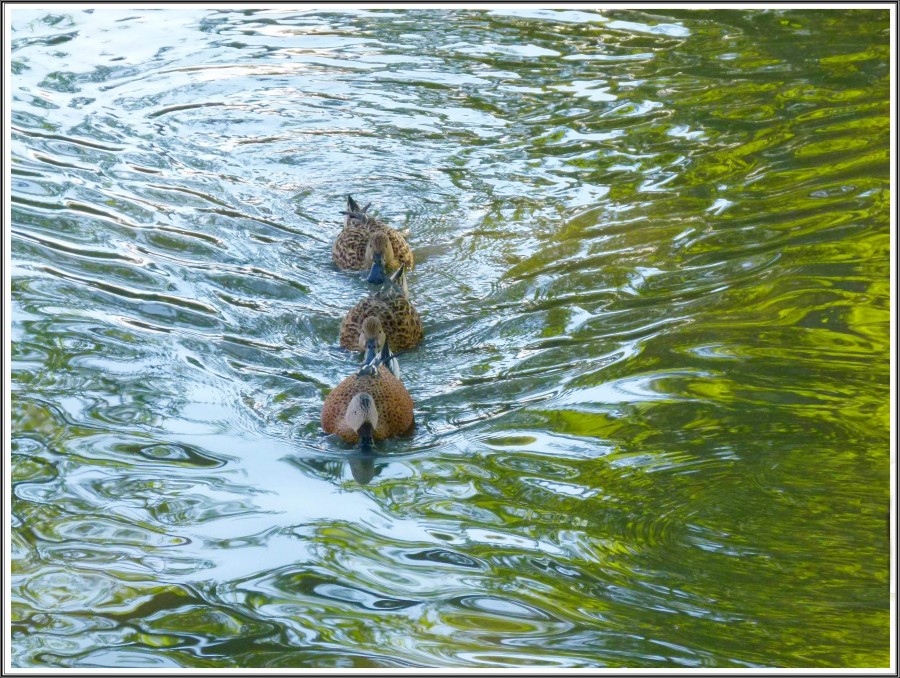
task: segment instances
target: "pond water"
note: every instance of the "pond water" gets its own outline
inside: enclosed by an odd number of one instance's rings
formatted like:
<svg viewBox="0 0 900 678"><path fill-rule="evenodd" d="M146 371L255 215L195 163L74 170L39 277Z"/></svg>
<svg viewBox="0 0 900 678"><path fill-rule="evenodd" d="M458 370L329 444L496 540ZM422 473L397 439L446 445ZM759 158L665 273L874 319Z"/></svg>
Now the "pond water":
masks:
<svg viewBox="0 0 900 678"><path fill-rule="evenodd" d="M348 9L304 11L284 6L270 9L12 8L11 537L12 666L22 667L885 667L889 664L890 442L889 12L885 10ZM361 359L337 346L341 317L367 291L362 279L335 269L329 255L348 193L408 234L418 263L409 283L427 337L402 363L418 422L412 435L379 444L372 459L319 430L323 398Z"/></svg>

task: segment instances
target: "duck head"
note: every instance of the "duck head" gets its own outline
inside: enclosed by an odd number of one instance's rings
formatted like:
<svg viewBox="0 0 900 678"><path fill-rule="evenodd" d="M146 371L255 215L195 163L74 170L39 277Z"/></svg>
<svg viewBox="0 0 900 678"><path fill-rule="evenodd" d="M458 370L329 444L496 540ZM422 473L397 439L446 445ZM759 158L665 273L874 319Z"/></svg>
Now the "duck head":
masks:
<svg viewBox="0 0 900 678"><path fill-rule="evenodd" d="M386 268L396 266L396 262L393 249L387 234L383 231L376 231L370 237L365 254L364 265L370 269L366 280L370 283L379 285L384 283L386 279Z"/></svg>
<svg viewBox="0 0 900 678"><path fill-rule="evenodd" d="M370 452L374 443L374 433L378 423L378 413L374 400L370 394L364 392L355 394L348 405L345 415L345 423L358 434L360 450L364 452Z"/></svg>
<svg viewBox="0 0 900 678"><path fill-rule="evenodd" d="M360 350L365 351L364 366L373 367L377 370L378 366L385 365L396 378L400 380L400 371L399 362L395 354L391 353L381 321L375 316L368 316L362 324L358 342Z"/></svg>
<svg viewBox="0 0 900 678"><path fill-rule="evenodd" d="M365 352L364 364L368 365L378 356L382 353L382 349L387 346L386 337L381 321L377 316L368 316L362 323L359 336L359 348Z"/></svg>

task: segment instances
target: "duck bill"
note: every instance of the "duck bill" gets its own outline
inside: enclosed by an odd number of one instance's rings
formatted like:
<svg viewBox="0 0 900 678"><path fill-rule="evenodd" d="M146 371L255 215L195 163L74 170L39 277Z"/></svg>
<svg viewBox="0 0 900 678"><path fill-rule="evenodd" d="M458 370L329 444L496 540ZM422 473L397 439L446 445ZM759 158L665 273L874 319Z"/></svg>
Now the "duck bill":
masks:
<svg viewBox="0 0 900 678"><path fill-rule="evenodd" d="M368 365L375 359L377 350L377 346L376 339L371 338L366 340L366 353L364 361L364 365Z"/></svg>
<svg viewBox="0 0 900 678"><path fill-rule="evenodd" d="M368 282L374 284L383 284L386 278L385 273L383 258L381 254L375 254L373 257L373 261L367 279Z"/></svg>
<svg viewBox="0 0 900 678"><path fill-rule="evenodd" d="M370 422L364 422L357 431L359 438L359 447L362 452L371 452L374 444L374 428Z"/></svg>

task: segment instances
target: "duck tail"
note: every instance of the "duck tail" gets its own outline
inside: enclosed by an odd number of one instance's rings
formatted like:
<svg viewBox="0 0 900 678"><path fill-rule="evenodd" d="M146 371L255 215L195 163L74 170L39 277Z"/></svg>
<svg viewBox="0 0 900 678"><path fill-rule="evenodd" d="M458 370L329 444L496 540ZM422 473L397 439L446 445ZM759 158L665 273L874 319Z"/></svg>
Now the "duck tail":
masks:
<svg viewBox="0 0 900 678"><path fill-rule="evenodd" d="M399 379L399 364L398 357L409 353L409 351L390 352L386 345L385 345L376 359L370 362L368 366L387 366L390 371Z"/></svg>
<svg viewBox="0 0 900 678"><path fill-rule="evenodd" d="M386 340L383 345L378 359L380 364L385 365L396 379L401 379L399 362L397 359L397 354L392 354L389 348Z"/></svg>
<svg viewBox="0 0 900 678"><path fill-rule="evenodd" d="M367 213L372 204L371 202L362 207L348 194L346 209L341 211L341 214L346 217L355 219L363 224L373 220Z"/></svg>
<svg viewBox="0 0 900 678"><path fill-rule="evenodd" d="M408 288L406 274L406 264L400 264L399 268L390 277L391 282L399 286L404 296L408 298Z"/></svg>
<svg viewBox="0 0 900 678"><path fill-rule="evenodd" d="M373 376L377 375L378 371L377 369L380 364L380 360L377 357L370 362L366 363L356 371L356 376L360 377L365 376Z"/></svg>

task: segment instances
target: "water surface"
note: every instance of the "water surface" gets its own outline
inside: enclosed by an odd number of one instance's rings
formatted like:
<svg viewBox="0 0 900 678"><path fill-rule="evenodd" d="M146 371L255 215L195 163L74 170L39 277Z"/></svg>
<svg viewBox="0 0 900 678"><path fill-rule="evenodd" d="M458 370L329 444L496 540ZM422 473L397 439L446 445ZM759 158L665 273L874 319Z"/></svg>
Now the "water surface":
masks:
<svg viewBox="0 0 900 678"><path fill-rule="evenodd" d="M12 662L17 667L887 667L889 660L889 18L887 10L392 10L14 9L12 13ZM418 262L410 282L427 338L402 364L418 422L413 435L380 445L374 461L320 432L318 417L325 394L359 364L337 344L341 316L366 292L363 281L330 265L330 250L347 192L408 233Z"/></svg>

